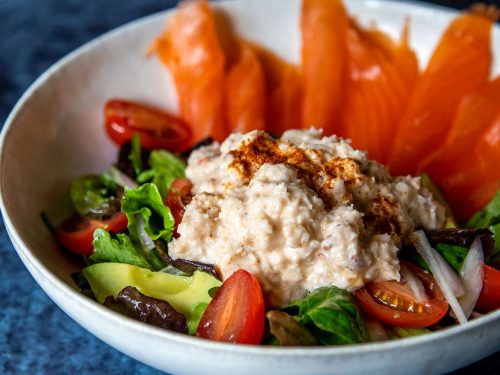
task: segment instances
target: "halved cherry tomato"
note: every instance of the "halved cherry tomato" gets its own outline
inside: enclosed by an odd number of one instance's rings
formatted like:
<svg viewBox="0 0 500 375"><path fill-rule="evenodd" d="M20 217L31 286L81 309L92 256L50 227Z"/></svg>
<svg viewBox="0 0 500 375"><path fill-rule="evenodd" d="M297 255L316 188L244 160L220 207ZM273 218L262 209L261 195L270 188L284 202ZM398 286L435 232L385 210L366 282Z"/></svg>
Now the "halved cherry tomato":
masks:
<svg viewBox="0 0 500 375"><path fill-rule="evenodd" d="M89 220L76 214L72 216L60 224L56 229L55 235L60 244L69 250L77 254L88 256L93 253L93 248L92 244L94 231L100 227L113 232L122 232L127 226L127 218L122 212L117 212L108 219L103 221L95 220Z"/></svg>
<svg viewBox="0 0 500 375"><path fill-rule="evenodd" d="M475 310L485 313L498 309L500 309L500 271L486 265L484 265L484 278L483 287L480 295L475 307Z"/></svg>
<svg viewBox="0 0 500 375"><path fill-rule="evenodd" d="M128 101L115 99L107 102L104 109L106 131L113 141L120 146L131 139L134 134L138 134L140 139L141 146L148 149L167 149L174 152L183 151L189 147L191 139L191 132L189 127L181 120L169 114L154 108Z"/></svg>
<svg viewBox="0 0 500 375"><path fill-rule="evenodd" d="M359 304L364 311L372 317L388 325L410 328L420 328L427 327L440 321L448 310L448 304L441 290L432 276L420 268L407 262L401 261L422 283L428 296L428 300L424 302L418 303L410 287L403 283L394 281L372 282L354 293Z"/></svg>
<svg viewBox="0 0 500 375"><path fill-rule="evenodd" d="M172 183L165 199L165 203L170 209L175 221L175 231L182 220L184 214L185 206L191 201L192 197L191 190L193 186L190 180L186 178L178 178L180 179L175 179ZM177 232L174 232L174 237L178 237Z"/></svg>
<svg viewBox="0 0 500 375"><path fill-rule="evenodd" d="M202 317L198 327L196 335L200 337L218 341L243 344L259 344L263 336L265 320L265 305L262 290L258 281L252 274L244 270L240 269L232 274L228 279L226 279L211 301Z"/></svg>
<svg viewBox="0 0 500 375"><path fill-rule="evenodd" d="M170 187L170 190L178 193L184 196L184 195L188 195L191 191L193 185L189 179L187 178L176 178L172 183Z"/></svg>

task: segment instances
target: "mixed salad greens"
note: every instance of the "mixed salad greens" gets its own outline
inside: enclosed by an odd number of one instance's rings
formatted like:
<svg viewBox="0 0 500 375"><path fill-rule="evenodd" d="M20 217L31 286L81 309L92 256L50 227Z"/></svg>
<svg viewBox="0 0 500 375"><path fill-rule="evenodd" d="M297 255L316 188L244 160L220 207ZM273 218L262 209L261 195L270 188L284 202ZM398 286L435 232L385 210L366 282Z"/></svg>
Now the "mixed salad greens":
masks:
<svg viewBox="0 0 500 375"><path fill-rule="evenodd" d="M500 232L500 191L486 207L471 218L463 228L456 228L450 209L446 229L418 231L411 235L412 245L407 245L399 252L401 281L370 282L364 288L351 293L333 286L320 288L285 306L267 306L258 280L249 272L241 269L222 282L215 266L184 259L172 259L168 253L169 242L178 235L176 229L191 198L191 184L184 174L187 157L194 148L210 143L209 138L182 154L160 149L146 149L137 134L121 144L117 162L105 174L78 177L71 183L70 194L75 214L52 229L56 239L66 250L83 256L85 267L75 278L82 291L111 309L132 318L169 330L215 340L238 343L290 346L351 344L421 335L459 322L464 324L469 318L500 308L500 242L494 239ZM427 175L422 180L433 191L437 191ZM123 115L134 119L133 112Z"/></svg>

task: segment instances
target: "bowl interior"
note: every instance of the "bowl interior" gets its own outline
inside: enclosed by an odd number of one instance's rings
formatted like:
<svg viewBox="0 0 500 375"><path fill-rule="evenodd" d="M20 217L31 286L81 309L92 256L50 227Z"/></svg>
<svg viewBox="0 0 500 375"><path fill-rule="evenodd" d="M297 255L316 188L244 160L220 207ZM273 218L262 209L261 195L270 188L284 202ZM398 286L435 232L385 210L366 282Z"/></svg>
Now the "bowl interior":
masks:
<svg viewBox="0 0 500 375"><path fill-rule="evenodd" d="M74 258L60 251L40 218L40 213L60 204L61 198L66 196L71 180L78 175L103 172L116 159L117 149L108 139L104 132L102 111L104 102L109 98L118 97L144 102L175 112L177 108L177 96L171 77L155 57L147 58L146 53L151 42L163 29L168 15L164 13L148 17L111 32L74 52L56 64L36 81L20 101L9 118L2 134L0 184L3 214L10 234L17 239L13 242L25 262L37 259L35 270L43 278L49 273L62 283L77 290L71 278L71 272L79 270L80 265ZM290 61L298 62L300 54L299 0L222 1L214 5L218 19L228 21L240 35L264 45ZM426 62L441 32L453 17L453 13L401 3L346 1L349 9L364 23L375 21L384 30L397 37L407 14L412 16L411 43L416 49L422 65ZM500 33L498 27L494 31L495 38L494 45L498 56L500 51ZM495 73L500 72L498 57L493 68Z"/></svg>

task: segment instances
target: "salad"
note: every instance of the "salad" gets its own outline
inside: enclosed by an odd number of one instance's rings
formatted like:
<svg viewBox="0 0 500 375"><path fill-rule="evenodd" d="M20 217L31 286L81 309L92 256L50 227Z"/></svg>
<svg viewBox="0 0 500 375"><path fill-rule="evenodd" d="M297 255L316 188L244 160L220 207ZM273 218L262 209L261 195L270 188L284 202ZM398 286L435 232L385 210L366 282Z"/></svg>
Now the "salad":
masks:
<svg viewBox="0 0 500 375"><path fill-rule="evenodd" d="M498 139L500 79L490 80L492 10L484 8L458 16L444 33L426 69L420 73L415 53L408 44L409 23L405 24L399 42L374 27L365 29L347 14L341 1L304 0L301 13L302 61L298 68L252 42L229 33L222 39L207 1L183 2L151 49L171 72L179 93L180 113L179 117L141 103L112 98L104 105L105 131L119 148L117 162L100 175L81 176L72 182L69 194L75 214L54 226L44 217L60 246L83 257L86 266L74 277L82 292L120 314L172 331L229 343L292 346L355 344L424 334L475 318L500 308L500 205L500 177L492 162L500 151Z"/></svg>

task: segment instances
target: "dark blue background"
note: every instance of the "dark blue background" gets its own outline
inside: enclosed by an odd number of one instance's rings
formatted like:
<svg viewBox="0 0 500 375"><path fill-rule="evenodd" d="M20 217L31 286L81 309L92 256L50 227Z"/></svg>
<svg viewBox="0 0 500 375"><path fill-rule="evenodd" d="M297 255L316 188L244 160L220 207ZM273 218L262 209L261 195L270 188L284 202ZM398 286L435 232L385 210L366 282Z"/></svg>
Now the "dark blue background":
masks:
<svg viewBox="0 0 500 375"><path fill-rule="evenodd" d="M102 342L84 330L68 317L44 294L31 277L16 254L7 236L3 222L0 220L0 374L66 374L70 373L89 374L154 374L159 372L120 353ZM142 0L133 1L113 0L90 1L80 0L0 0L0 124L2 124L18 98L39 75L60 58L84 43L107 31L132 20L173 6L178 1ZM462 372L494 374L500 369L500 355L496 354L461 371ZM471 1L434 1L458 7L466 6Z"/></svg>

